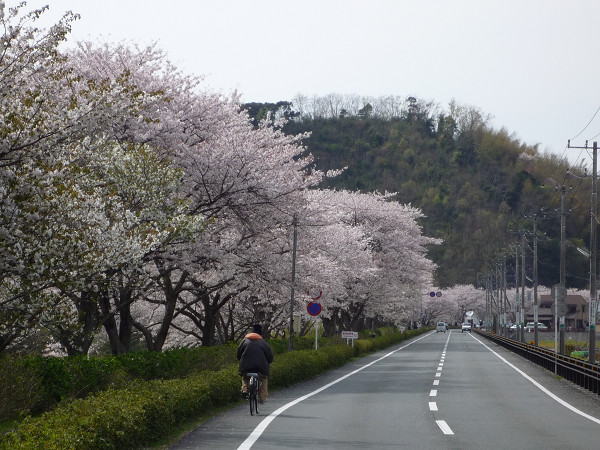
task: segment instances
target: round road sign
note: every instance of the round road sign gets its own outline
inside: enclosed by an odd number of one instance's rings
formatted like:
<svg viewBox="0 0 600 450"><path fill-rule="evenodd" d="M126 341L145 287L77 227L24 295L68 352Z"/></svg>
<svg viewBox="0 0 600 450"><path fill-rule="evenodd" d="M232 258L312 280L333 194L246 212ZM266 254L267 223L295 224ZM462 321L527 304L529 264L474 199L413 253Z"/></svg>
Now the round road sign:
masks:
<svg viewBox="0 0 600 450"><path fill-rule="evenodd" d="M321 304L316 302L309 302L307 306L307 310L310 315L312 316L316 316L320 314L321 310Z"/></svg>
<svg viewBox="0 0 600 450"><path fill-rule="evenodd" d="M313 300L317 300L321 298L322 294L322 290L318 290L314 288L311 287L307 292L307 293L310 297Z"/></svg>

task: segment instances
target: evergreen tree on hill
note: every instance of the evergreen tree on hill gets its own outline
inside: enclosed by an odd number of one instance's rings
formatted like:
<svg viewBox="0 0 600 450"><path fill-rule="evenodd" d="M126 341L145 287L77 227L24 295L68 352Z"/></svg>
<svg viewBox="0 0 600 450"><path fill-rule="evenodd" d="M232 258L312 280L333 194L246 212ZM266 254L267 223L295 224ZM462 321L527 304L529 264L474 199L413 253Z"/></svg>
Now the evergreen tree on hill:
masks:
<svg viewBox="0 0 600 450"><path fill-rule="evenodd" d="M293 118L283 128L289 133L311 132L310 136L304 143L320 170L347 168L340 176L325 180L325 187L373 192L396 192L398 201L420 208L426 216L420 221L426 235L444 239L444 244L430 248L430 256L437 265L436 282L440 287L477 283L477 274L487 270L491 260L501 254L507 255L509 265L517 239L516 230L533 228L527 216L547 214L560 206L560 199L555 190L546 188L564 183L567 161L551 156L539 154L537 147L524 144L504 129L496 130L489 125L490 117L475 107L450 103L444 112L438 105L411 97L404 99L397 97L369 98L333 95L308 99L300 95L291 102L278 102L286 108L270 112ZM540 221L538 228L546 233L539 246L539 283L550 286L557 283L559 275L559 216ZM589 238L589 180L582 180L570 195L570 208L580 213L569 215L567 222L567 238L585 245ZM567 286L586 288L588 274L587 261L575 252L567 252ZM526 273L532 278L532 255L527 256ZM508 281L514 283L514 270L508 269ZM260 104L253 103L250 113Z"/></svg>

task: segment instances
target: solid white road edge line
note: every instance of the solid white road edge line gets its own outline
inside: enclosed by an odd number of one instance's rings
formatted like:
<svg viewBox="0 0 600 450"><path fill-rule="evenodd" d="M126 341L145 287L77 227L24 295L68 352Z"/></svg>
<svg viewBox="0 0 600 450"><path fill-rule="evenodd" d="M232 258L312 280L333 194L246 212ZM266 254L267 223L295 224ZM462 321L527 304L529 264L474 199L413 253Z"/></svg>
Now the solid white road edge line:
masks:
<svg viewBox="0 0 600 450"><path fill-rule="evenodd" d="M300 402L327 389L328 388L349 377L380 361L401 350L431 335L433 333L429 333L393 351L388 353L380 358L345 375L310 393L296 399L282 406L260 422L259 424L248 437L238 448L238 450L243 450L250 449L267 427L275 418L286 410Z"/></svg>
<svg viewBox="0 0 600 450"><path fill-rule="evenodd" d="M471 335L472 337L501 360L516 371L546 394L565 407L579 415L593 422L600 424L600 419L592 416L578 409L551 392L543 386L538 382L508 361L503 357L494 351L475 336Z"/></svg>

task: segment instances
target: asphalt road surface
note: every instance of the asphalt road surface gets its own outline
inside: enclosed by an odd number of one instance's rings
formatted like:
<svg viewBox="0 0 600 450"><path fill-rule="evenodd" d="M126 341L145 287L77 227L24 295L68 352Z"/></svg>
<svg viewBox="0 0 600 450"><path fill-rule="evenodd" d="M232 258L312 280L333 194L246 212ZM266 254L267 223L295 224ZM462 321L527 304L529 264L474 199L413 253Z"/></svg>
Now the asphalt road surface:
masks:
<svg viewBox="0 0 600 450"><path fill-rule="evenodd" d="M430 333L369 356L294 387L270 393L269 401L259 407L260 416L250 416L247 404L234 408L207 422L183 438L171 449L364 449L368 448L451 449L583 449L600 447L600 397L556 377L552 373L517 356L476 334L454 330L444 333Z"/></svg>

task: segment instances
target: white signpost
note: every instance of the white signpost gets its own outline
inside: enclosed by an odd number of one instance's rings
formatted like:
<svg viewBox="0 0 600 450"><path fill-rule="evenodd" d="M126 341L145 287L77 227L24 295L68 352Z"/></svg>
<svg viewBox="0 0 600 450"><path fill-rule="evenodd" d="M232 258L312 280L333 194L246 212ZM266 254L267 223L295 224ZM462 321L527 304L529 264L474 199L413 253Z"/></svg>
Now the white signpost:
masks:
<svg viewBox="0 0 600 450"><path fill-rule="evenodd" d="M352 331L342 331L342 338L345 338L348 346L348 340L351 340L352 344L353 347L354 345L354 339L357 339L358 337L358 332Z"/></svg>

